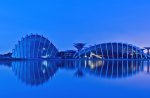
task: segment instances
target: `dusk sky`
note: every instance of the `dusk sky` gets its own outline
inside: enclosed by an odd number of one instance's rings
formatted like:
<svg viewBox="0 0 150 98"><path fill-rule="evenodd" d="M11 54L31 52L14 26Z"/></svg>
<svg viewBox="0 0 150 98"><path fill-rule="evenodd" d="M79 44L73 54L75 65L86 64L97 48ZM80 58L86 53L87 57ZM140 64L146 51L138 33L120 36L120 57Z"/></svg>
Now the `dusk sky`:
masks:
<svg viewBox="0 0 150 98"><path fill-rule="evenodd" d="M124 42L133 44L140 47L146 46L150 46L150 0L64 0L6 0L1 0L0 3L0 53L4 53L12 50L17 42L21 37L31 33L35 34L37 33L43 35L53 42L59 50L74 49L72 45L76 42L82 42L87 43L87 46L105 42Z"/></svg>

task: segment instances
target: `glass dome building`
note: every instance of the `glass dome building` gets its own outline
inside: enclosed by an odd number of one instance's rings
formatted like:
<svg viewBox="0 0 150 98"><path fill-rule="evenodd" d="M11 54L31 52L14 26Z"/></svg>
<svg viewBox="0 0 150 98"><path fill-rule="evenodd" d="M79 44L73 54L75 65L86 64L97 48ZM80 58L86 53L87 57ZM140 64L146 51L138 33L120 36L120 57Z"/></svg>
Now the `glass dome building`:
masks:
<svg viewBox="0 0 150 98"><path fill-rule="evenodd" d="M95 45L88 48L83 49L75 54L74 57L75 58L86 58L90 59L94 58L107 59L140 59L147 58L147 56L143 51L143 50L138 47L135 46L130 44L122 43L104 43L96 45Z"/></svg>
<svg viewBox="0 0 150 98"><path fill-rule="evenodd" d="M52 44L54 43L50 42L47 38L45 38L42 36L35 34L37 35L30 34L32 35L27 35L27 36L21 39L22 40L17 42L19 43L15 45L15 47L12 52L12 58L23 59L29 59L33 58L34 59L39 58L37 59L42 58L55 58L58 52L57 48Z"/></svg>

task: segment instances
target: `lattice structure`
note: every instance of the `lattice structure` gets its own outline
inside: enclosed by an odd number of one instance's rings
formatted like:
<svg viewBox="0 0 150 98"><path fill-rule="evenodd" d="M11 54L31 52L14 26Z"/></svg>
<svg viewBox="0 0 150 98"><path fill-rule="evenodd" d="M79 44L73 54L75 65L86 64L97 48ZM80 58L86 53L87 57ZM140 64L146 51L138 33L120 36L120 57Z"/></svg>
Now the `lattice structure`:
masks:
<svg viewBox="0 0 150 98"><path fill-rule="evenodd" d="M110 59L141 59L149 57L140 49L140 48L130 44L124 43L103 43L101 44L95 45L88 48L83 49L75 54L74 57L75 58L95 58Z"/></svg>
<svg viewBox="0 0 150 98"><path fill-rule="evenodd" d="M54 46L52 42L51 42L46 38L45 38L42 36L36 34L36 35L31 34L31 35L28 36L28 35L25 37L21 39L22 40L17 42L19 43L15 45L15 47L12 52L12 57L15 58L29 59L32 58L55 58L58 52L57 48Z"/></svg>

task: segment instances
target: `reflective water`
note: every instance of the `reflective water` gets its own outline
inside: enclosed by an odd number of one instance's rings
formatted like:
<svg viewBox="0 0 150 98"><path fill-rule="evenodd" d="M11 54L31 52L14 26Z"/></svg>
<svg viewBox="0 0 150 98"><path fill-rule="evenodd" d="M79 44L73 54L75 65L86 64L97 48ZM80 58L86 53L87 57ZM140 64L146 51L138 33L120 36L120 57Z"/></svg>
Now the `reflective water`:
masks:
<svg viewBox="0 0 150 98"><path fill-rule="evenodd" d="M57 98L84 98L82 97L89 98L98 98L102 97L106 98L115 97L120 97L124 98L131 97L145 97L150 98L150 75L149 70L150 62L148 61L134 60L130 60L126 61L126 60L121 61L113 60L103 60L105 61L99 60L61 60L63 61L56 60L50 61L42 60L38 61L34 60L32 61L10 61L0 62L0 98L11 98L9 97L16 98L42 98L46 97Z"/></svg>

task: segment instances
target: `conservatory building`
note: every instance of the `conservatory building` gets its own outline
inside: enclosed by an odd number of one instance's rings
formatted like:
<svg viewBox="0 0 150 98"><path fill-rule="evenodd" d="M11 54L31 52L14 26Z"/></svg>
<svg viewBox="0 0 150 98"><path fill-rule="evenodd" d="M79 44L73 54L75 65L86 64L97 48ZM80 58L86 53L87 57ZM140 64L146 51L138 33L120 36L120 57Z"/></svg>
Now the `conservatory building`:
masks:
<svg viewBox="0 0 150 98"><path fill-rule="evenodd" d="M23 38L19 41L18 42L15 46L15 47L12 52L12 58L26 59L37 58L55 58L58 52L57 48L54 46L52 42L51 42L46 38L42 36L35 34L37 35L30 34L32 35L27 35L27 36Z"/></svg>
<svg viewBox="0 0 150 98"><path fill-rule="evenodd" d="M91 59L95 58L104 59L145 59L149 57L143 52L143 50L138 47L135 46L130 44L124 43L103 43L101 44L95 45L88 48L83 49L75 54L74 57L75 58L86 58Z"/></svg>

